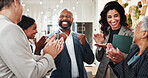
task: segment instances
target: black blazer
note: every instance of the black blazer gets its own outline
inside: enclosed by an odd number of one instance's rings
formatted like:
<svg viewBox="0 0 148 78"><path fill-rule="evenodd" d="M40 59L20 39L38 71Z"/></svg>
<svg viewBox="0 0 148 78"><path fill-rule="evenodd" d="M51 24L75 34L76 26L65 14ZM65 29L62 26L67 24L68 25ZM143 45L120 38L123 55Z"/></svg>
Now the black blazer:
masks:
<svg viewBox="0 0 148 78"><path fill-rule="evenodd" d="M139 51L139 47L135 44L133 44L129 52L129 54L126 59L115 65L111 62L110 64L113 69L115 73L118 77L119 78L148 78L148 46L144 51L139 57L140 58L138 58L130 65L127 64L127 63L135 54L136 53Z"/></svg>
<svg viewBox="0 0 148 78"><path fill-rule="evenodd" d="M85 62L89 64L92 64L94 60L94 55L88 43L87 42L85 46L83 46L81 45L79 40L78 37L78 33L72 33L73 40L75 53L76 57L76 61L78 66L78 69L80 78L87 78L87 74L85 69L84 66L83 62ZM62 51L55 59L56 68L57 68L56 70L52 72L50 77L53 78L72 78L71 69L71 61L66 45L64 45L64 49ZM58 34L61 32L59 31L56 32L52 34L56 34L58 39Z"/></svg>

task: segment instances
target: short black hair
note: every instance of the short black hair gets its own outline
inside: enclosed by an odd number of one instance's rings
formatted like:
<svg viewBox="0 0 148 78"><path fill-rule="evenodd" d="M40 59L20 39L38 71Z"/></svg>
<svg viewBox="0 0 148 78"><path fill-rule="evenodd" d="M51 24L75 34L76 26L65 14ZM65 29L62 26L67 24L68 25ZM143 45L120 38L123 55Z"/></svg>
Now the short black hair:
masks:
<svg viewBox="0 0 148 78"><path fill-rule="evenodd" d="M22 15L22 19L21 20L18 24L22 29L26 29L33 25L35 21L34 19L28 16Z"/></svg>

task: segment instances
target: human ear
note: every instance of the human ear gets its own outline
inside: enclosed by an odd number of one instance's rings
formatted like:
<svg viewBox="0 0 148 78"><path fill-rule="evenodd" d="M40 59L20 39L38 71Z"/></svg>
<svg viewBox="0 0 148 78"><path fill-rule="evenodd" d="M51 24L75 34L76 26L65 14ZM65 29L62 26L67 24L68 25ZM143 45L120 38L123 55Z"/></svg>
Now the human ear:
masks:
<svg viewBox="0 0 148 78"><path fill-rule="evenodd" d="M20 4L20 2L21 1L17 0L12 1L14 2L14 6L17 7L21 7L17 4Z"/></svg>
<svg viewBox="0 0 148 78"><path fill-rule="evenodd" d="M142 36L143 39L148 37L148 31L143 31Z"/></svg>

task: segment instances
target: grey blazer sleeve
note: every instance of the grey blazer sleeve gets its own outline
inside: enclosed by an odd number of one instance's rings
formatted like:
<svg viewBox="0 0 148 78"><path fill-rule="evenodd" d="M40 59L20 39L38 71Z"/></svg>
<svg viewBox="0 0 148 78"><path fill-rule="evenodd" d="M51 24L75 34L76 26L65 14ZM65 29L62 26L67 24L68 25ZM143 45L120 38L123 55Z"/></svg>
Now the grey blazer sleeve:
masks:
<svg viewBox="0 0 148 78"><path fill-rule="evenodd" d="M96 55L96 59L100 62L102 60L104 52L105 52L104 48L100 47L102 48L98 48L97 46L95 57Z"/></svg>
<svg viewBox="0 0 148 78"><path fill-rule="evenodd" d="M1 45L2 44L0 49L0 53L1 57L4 62L4 63L11 72L13 75L14 73L17 78L39 78L45 75L47 72L48 71L54 68L55 68L54 59L48 54L46 54L37 61L34 59L34 55L33 55L30 47L28 41L27 37L26 37L24 32L16 25L11 24L13 25L7 26L4 30L3 28L3 33L0 34L0 37L2 37L0 41ZM2 71L3 67L1 70L0 68L0 71ZM0 66L2 65L1 63ZM4 35L5 33L5 37Z"/></svg>

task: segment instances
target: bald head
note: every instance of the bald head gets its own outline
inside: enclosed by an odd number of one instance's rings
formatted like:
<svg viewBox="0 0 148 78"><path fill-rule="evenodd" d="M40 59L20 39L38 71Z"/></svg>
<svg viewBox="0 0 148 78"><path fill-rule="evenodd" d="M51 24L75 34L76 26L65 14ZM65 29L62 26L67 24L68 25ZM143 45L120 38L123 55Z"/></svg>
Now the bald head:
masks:
<svg viewBox="0 0 148 78"><path fill-rule="evenodd" d="M69 30L73 22L73 16L72 12L67 9L63 9L60 13L59 20L59 25L62 30Z"/></svg>
<svg viewBox="0 0 148 78"><path fill-rule="evenodd" d="M61 13L67 13L71 15L73 19L73 15L71 11L67 9L63 9L60 13L61 16Z"/></svg>

